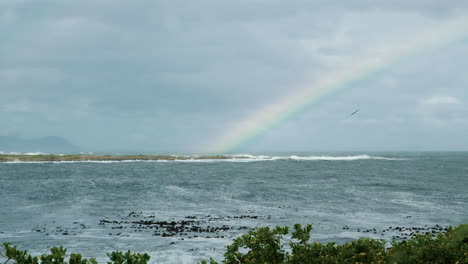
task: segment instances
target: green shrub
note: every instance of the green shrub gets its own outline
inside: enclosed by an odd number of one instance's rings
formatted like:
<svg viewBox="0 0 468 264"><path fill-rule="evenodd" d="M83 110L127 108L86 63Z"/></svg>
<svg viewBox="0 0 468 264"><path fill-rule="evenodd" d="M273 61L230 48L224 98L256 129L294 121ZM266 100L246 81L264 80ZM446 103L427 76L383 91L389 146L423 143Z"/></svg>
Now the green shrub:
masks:
<svg viewBox="0 0 468 264"><path fill-rule="evenodd" d="M468 263L468 224L463 224L456 228L451 228L444 234L441 233L436 236L432 234L420 235L416 235L413 239L405 241L392 243L392 247L389 251L391 256L390 259L391 263L395 262L404 264L423 263L445 264L446 263Z"/></svg>
<svg viewBox="0 0 468 264"><path fill-rule="evenodd" d="M26 252L28 251L22 251L17 249L16 246L11 246L11 244L9 243L3 243L3 248L4 246L5 253L0 254L1 256L6 258L6 260L4 264L11 260L15 262L13 263L24 264L38 264L38 259L37 257L33 257Z"/></svg>
<svg viewBox="0 0 468 264"><path fill-rule="evenodd" d="M110 259L112 261L107 263L109 264L145 264L149 261L150 257L148 254L139 254L141 253L132 254L130 250L128 250L128 251L124 253L119 251L115 251L111 253L106 254Z"/></svg>
<svg viewBox="0 0 468 264"><path fill-rule="evenodd" d="M250 231L236 239L234 241L231 245L227 246L224 263L228 264L247 263L269 263L274 264L279 263L283 263L286 257L286 255L281 245L281 241L282 235L288 234L288 227L278 227L271 229L268 227L262 227L255 231ZM247 253L242 253L242 249L248 249Z"/></svg>
<svg viewBox="0 0 468 264"><path fill-rule="evenodd" d="M77 254L73 253L70 255L69 264L97 264L97 261L93 258L89 259L83 259L81 255L82 254Z"/></svg>
<svg viewBox="0 0 468 264"><path fill-rule="evenodd" d="M295 225L292 234L292 238L296 240L290 243L292 251L288 259L285 263L304 264L327 263L385 263L386 258L385 249L385 241L362 238L347 244L342 245L338 245L332 242L325 244L317 243L309 243L310 233L312 229L312 225L308 225L303 228L299 225Z"/></svg>
<svg viewBox="0 0 468 264"><path fill-rule="evenodd" d="M271 229L262 227L256 231L252 231L235 239L231 245L227 246L225 258L222 262L226 264L237 263L263 264L267 263L272 264L358 264L380 264L387 263L410 264L423 263L446 264L451 263L468 264L468 225L461 225L454 229L449 229L446 233L435 236L431 234L419 235L412 239L400 242L393 242L391 248L386 248L386 241L363 238L341 245L330 242L325 244L309 241L311 237L312 225L303 226L296 224L292 233L290 245L291 252L285 252L281 243L281 238L289 233L287 227ZM211 258L209 264L218 264ZM208 264L207 260L200 264Z"/></svg>
<svg viewBox="0 0 468 264"><path fill-rule="evenodd" d="M3 264L7 264L10 260L14 264L98 264L95 258L86 259L82 258L82 255L73 253L70 256L68 261L66 261L66 250L62 247L54 247L50 249L51 253L42 255L37 257L33 257L25 251L18 250L16 246L13 246L9 243L3 243L4 253L0 253L0 256L6 258ZM149 254L132 253L128 251L124 253L119 251L115 251L107 254L111 261L106 263L111 264L147 264L150 258Z"/></svg>

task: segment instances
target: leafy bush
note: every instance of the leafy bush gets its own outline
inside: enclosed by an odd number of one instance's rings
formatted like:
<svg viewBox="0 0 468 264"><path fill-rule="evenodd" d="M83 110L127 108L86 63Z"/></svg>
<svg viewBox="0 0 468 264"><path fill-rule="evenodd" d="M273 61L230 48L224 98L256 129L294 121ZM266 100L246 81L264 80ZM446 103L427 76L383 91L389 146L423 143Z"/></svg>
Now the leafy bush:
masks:
<svg viewBox="0 0 468 264"><path fill-rule="evenodd" d="M231 245L227 246L227 250L225 254L225 263L229 264L246 263L265 263L265 262L274 264L283 262L286 256L280 242L282 235L286 235L288 232L288 227L278 227L271 229L268 227L263 227L255 231L251 231L234 240L234 241ZM243 253L239 250L242 248L249 248L249 252Z"/></svg>
<svg viewBox="0 0 468 264"><path fill-rule="evenodd" d="M309 242L311 235L312 225L303 226L296 224L291 235L292 240L289 244L291 252L285 252L281 243L281 238L289 233L287 227L282 228L278 227L274 229L261 228L256 231L252 231L235 239L233 243L226 248L225 259L221 262L227 264L237 263L266 264L349 264L368 263L376 264L391 263L412 264L423 263L444 264L453 263L468 264L468 225L464 224L456 228L451 228L444 234L432 235L434 234L418 235L412 239L400 242L392 242L392 247L387 249L385 240L377 240L366 238L361 238L346 244L340 245L330 242L326 244ZM211 258L209 264L218 264ZM208 264L207 260L200 264Z"/></svg>
<svg viewBox="0 0 468 264"><path fill-rule="evenodd" d="M106 254L110 259L112 261L107 263L109 264L145 264L149 261L150 257L147 253L143 254L135 253L137 254L132 254L130 250L129 250L125 253L119 251L115 251L111 253Z"/></svg>
<svg viewBox="0 0 468 264"><path fill-rule="evenodd" d="M468 263L468 223L455 228L451 228L444 234L441 233L436 236L432 234L422 235L416 235L413 239L405 241L392 243L392 248L389 250L391 262L406 264L421 263L438 263L442 264L447 263Z"/></svg>
<svg viewBox="0 0 468 264"><path fill-rule="evenodd" d="M9 243L5 243L3 244L5 252L6 253L0 254L2 257L6 257L8 259L3 263L5 264L10 260L12 260L19 264L38 264L38 257L33 257L26 252L28 251L22 251L17 249L16 246L11 246L11 244Z"/></svg>
<svg viewBox="0 0 468 264"><path fill-rule="evenodd" d="M98 264L95 258L86 259L82 258L82 254L71 253L68 261L66 261L66 250L62 247L54 247L50 249L51 253L42 255L37 257L33 257L26 251L18 250L16 246L13 246L9 243L3 243L4 253L0 253L0 256L7 258L3 264L5 264L11 260L13 264ZM132 253L128 251L124 253L119 251L115 251L107 254L111 261L106 264L147 264L150 258L149 254Z"/></svg>
<svg viewBox="0 0 468 264"><path fill-rule="evenodd" d="M319 263L385 263L385 241L362 238L344 245L338 245L332 242L326 244L316 243L309 243L310 233L312 229L312 225L308 225L304 228L299 225L295 225L294 230L291 237L296 240L290 243L292 250L292 252L284 263L292 263L297 264L308 263L312 264Z"/></svg>

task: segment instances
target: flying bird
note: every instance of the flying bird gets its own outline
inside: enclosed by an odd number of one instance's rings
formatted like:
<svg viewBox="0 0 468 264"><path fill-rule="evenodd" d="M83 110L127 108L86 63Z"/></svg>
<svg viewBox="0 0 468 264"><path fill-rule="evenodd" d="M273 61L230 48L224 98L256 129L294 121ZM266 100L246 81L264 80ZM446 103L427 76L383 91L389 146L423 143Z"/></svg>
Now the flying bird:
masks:
<svg viewBox="0 0 468 264"><path fill-rule="evenodd" d="M352 113L351 114L350 116L352 116L359 112L361 110L358 109L356 110Z"/></svg>

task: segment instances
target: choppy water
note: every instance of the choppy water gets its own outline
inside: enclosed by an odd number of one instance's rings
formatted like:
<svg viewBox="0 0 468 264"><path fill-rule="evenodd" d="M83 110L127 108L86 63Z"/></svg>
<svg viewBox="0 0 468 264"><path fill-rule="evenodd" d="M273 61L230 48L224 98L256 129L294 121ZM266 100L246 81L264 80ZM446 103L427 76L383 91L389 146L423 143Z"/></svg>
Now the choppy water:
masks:
<svg viewBox="0 0 468 264"><path fill-rule="evenodd" d="M314 223L312 239L320 242L331 241L345 242L363 236L391 240L396 233L388 230L389 226L421 227L456 225L468 221L468 153L394 153L360 154L262 156L253 156L248 159L220 161L120 162L28 163L0 163L0 242L10 242L38 254L52 246L63 245L71 252L81 252L87 257L96 257L104 263L105 252L128 249L151 254L153 263L193 263L211 256L219 259L223 255L224 246L239 234L259 226L290 225L297 223ZM226 227L217 234L203 231L172 233L166 230L144 228L134 222L142 221L167 222L195 221L191 224L203 228ZM375 227L377 232L362 232ZM163 232L174 236L162 237Z"/></svg>

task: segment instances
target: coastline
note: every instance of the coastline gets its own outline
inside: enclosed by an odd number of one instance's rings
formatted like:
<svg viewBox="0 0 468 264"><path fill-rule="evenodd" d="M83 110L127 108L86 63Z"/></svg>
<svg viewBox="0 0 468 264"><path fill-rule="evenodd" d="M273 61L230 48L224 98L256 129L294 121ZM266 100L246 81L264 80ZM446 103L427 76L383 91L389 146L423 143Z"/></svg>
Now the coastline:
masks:
<svg viewBox="0 0 468 264"><path fill-rule="evenodd" d="M17 153L4 153L0 152L0 163L10 163L19 162L23 163L46 162L121 162L144 161L261 161L284 160L311 161L343 161L368 160L406 161L412 159L407 157L402 157L398 155L378 155L354 153L340 154L312 154L299 156L295 154L265 155L239 154L194 155L173 155L149 154L106 155L86 154L69 154Z"/></svg>
<svg viewBox="0 0 468 264"><path fill-rule="evenodd" d="M58 162L81 161L161 161L165 160L169 161L182 160L213 160L236 159L244 159L249 157L238 156L216 155L194 156L185 156L163 155L92 155L84 154L72 155L42 154L36 155L14 154L0 154L0 162Z"/></svg>

